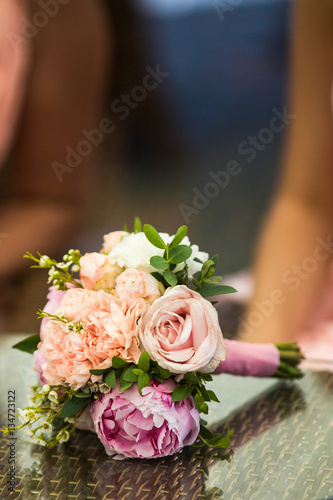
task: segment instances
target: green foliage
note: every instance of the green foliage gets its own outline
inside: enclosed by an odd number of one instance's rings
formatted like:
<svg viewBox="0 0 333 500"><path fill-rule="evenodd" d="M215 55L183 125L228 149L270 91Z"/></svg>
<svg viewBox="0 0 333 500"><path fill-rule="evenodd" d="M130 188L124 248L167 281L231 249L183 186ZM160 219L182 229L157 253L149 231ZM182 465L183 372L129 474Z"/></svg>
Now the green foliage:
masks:
<svg viewBox="0 0 333 500"><path fill-rule="evenodd" d="M169 246L170 249L172 249L178 246L187 234L187 226L183 225L177 231L172 241Z"/></svg>
<svg viewBox="0 0 333 500"><path fill-rule="evenodd" d="M111 389L115 389L116 387L116 378L115 371L114 369L110 369L108 373L105 375L105 379L103 376L104 381Z"/></svg>
<svg viewBox="0 0 333 500"><path fill-rule="evenodd" d="M151 266L157 269L162 270L167 270L169 267L169 263L161 256L153 256L152 258L151 256L150 262Z"/></svg>
<svg viewBox="0 0 333 500"><path fill-rule="evenodd" d="M84 398L76 397L75 395L71 395L73 396L69 397L63 406L61 411L60 414L60 418L67 418L71 417L75 415L87 405L87 400Z"/></svg>
<svg viewBox="0 0 333 500"><path fill-rule="evenodd" d="M138 363L138 368L144 372L148 372L150 367L150 358L148 353L147 352L143 352L140 357Z"/></svg>
<svg viewBox="0 0 333 500"><path fill-rule="evenodd" d="M40 341L41 340L39 335L33 335L23 340L12 346L14 348L28 353L33 354L33 352L37 350L37 347Z"/></svg>
<svg viewBox="0 0 333 500"><path fill-rule="evenodd" d="M224 294L231 293L235 293L238 291L237 290L230 286L224 285L220 285L210 284L204 283L200 288L198 291L202 297L206 298L209 297Z"/></svg>
<svg viewBox="0 0 333 500"><path fill-rule="evenodd" d="M178 280L177 276L173 273L168 271L164 271L163 274L163 276L166 281L170 286L174 286L177 285L178 281Z"/></svg>
<svg viewBox="0 0 333 500"><path fill-rule="evenodd" d="M157 230L151 225L147 224L145 224L143 228L145 234L147 238L152 244L158 248L163 249L167 248L166 244L163 241Z"/></svg>
<svg viewBox="0 0 333 500"><path fill-rule="evenodd" d="M142 232L142 224L140 218L136 216L134 222L134 233L137 233Z"/></svg>

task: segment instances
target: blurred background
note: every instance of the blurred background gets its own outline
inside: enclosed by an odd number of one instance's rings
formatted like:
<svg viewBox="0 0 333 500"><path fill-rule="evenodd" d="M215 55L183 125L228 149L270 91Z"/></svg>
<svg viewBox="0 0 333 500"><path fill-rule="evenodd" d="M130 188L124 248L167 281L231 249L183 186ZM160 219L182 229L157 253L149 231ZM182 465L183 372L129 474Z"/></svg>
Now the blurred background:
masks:
<svg viewBox="0 0 333 500"><path fill-rule="evenodd" d="M163 231L173 233L181 224L187 224L190 240L211 254L220 253L218 273L224 275L249 267L260 223L273 193L288 119L285 114L291 0L112 0L105 3L107 20L111 34L112 56L99 120L112 120L112 132L105 133L102 142L91 152L91 167L93 178L82 212L81 220L57 252L77 247L83 252L100 250L103 234L123 227L125 222L131 227L135 215ZM2 287L2 330L36 333L39 324L34 313L44 304L47 290L46 271L18 272L9 278L10 286ZM1 172L2 200L8 191L8 175L10 168L10 156ZM50 182L59 183L55 169L49 166ZM71 174L63 172L63 187ZM0 254L6 243L6 237L0 244ZM76 151L77 143L71 146Z"/></svg>

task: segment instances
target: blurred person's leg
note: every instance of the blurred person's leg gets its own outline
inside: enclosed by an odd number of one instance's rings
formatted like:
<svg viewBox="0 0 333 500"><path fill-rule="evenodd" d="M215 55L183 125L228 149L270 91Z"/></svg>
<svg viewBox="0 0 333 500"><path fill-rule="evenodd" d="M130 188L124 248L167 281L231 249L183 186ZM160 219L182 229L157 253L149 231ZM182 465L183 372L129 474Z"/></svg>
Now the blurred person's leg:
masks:
<svg viewBox="0 0 333 500"><path fill-rule="evenodd" d="M267 341L282 342L297 340L305 329L313 326L319 309L322 304L324 291L330 279L333 253L333 167L333 124L331 102L333 71L333 4L329 2L321 2L320 8L310 0L299 0L296 4L292 65L291 106L288 112L294 115L290 130L283 175L279 189L262 234L256 258L254 296L249 306L243 327L243 335L248 341L259 342Z"/></svg>
<svg viewBox="0 0 333 500"><path fill-rule="evenodd" d="M109 28L103 6L99 0L74 0L60 3L55 2L45 2L59 7L56 14L48 17L47 23L40 27L28 43L31 44L32 59L29 77L10 167L12 172L12 186L9 200L2 209L0 217L0 234L6 235L0 246L0 280L12 275L18 271L23 262L22 256L26 251L47 253L59 250L66 238L77 222L84 202L89 196L92 174L91 170L95 147L90 154L81 156L76 167L72 168L75 163L68 164L68 147L75 149L84 138L83 130L90 131L98 125L107 69L110 65L109 40ZM32 24L43 11L40 0L31 0L26 4L30 8L29 19ZM65 170L57 174L54 161L65 166Z"/></svg>

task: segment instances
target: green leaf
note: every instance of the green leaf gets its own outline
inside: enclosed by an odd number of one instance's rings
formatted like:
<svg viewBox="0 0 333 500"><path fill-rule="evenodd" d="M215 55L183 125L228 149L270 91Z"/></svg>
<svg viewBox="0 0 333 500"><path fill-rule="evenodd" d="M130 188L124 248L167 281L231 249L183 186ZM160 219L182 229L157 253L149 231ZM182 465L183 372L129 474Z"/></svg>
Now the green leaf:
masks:
<svg viewBox="0 0 333 500"><path fill-rule="evenodd" d="M212 375L208 373L200 373L200 375L202 378L203 379L206 381L212 381L213 379Z"/></svg>
<svg viewBox="0 0 333 500"><path fill-rule="evenodd" d="M170 286L174 286L177 285L178 281L178 280L177 276L173 273L165 271L163 273L164 280L165 279Z"/></svg>
<svg viewBox="0 0 333 500"><path fill-rule="evenodd" d="M116 369L126 367L124 366L128 365L128 362L124 360L118 356L114 356L112 359L112 366Z"/></svg>
<svg viewBox="0 0 333 500"><path fill-rule="evenodd" d="M221 448L228 448L230 445L230 440L227 438L223 438L218 441L216 446L220 447Z"/></svg>
<svg viewBox="0 0 333 500"><path fill-rule="evenodd" d="M120 380L120 391L122 392L124 391L132 386L133 382L129 381L124 378L124 371L121 375Z"/></svg>
<svg viewBox="0 0 333 500"><path fill-rule="evenodd" d="M137 368L133 368L133 372L134 374L139 376L144 374L146 372L144 372L140 369Z"/></svg>
<svg viewBox="0 0 333 500"><path fill-rule="evenodd" d="M222 276L217 275L213 275L215 276L212 276L205 280L207 283L214 284L221 284L222 282Z"/></svg>
<svg viewBox="0 0 333 500"><path fill-rule="evenodd" d="M151 256L150 262L151 266L157 269L164 270L168 269L169 265L167 261L161 256L153 256L152 258Z"/></svg>
<svg viewBox="0 0 333 500"><path fill-rule="evenodd" d="M204 399L204 400L209 402L210 401L210 397L207 390L206 389L203 385L200 387L200 391Z"/></svg>
<svg viewBox="0 0 333 500"><path fill-rule="evenodd" d="M206 440L210 440L214 438L214 436L212 432L207 428L204 426L203 425L200 429L200 436L201 436Z"/></svg>
<svg viewBox="0 0 333 500"><path fill-rule="evenodd" d="M218 403L220 402L213 390L207 390L207 392L209 396L211 401L214 401Z"/></svg>
<svg viewBox="0 0 333 500"><path fill-rule="evenodd" d="M199 292L201 296L205 298L222 294L233 293L237 292L237 290L230 286L224 285L217 285L204 283L201 288L197 291Z"/></svg>
<svg viewBox="0 0 333 500"><path fill-rule="evenodd" d="M199 412L200 410L201 405L204 401L203 397L199 394L195 394L194 399L195 405L195 407Z"/></svg>
<svg viewBox="0 0 333 500"><path fill-rule="evenodd" d="M183 225L178 229L169 246L170 250L171 249L179 245L182 240L183 240L187 233L187 226Z"/></svg>
<svg viewBox="0 0 333 500"><path fill-rule="evenodd" d="M191 256L192 252L192 248L186 245L179 245L169 251L168 260L170 262L174 264L179 264L185 261Z"/></svg>
<svg viewBox="0 0 333 500"><path fill-rule="evenodd" d="M142 224L140 218L136 216L134 222L134 233L137 233L142 232Z"/></svg>
<svg viewBox="0 0 333 500"><path fill-rule="evenodd" d="M128 232L129 230L127 223L125 223L123 227L123 231L124 231Z"/></svg>
<svg viewBox="0 0 333 500"><path fill-rule="evenodd" d="M150 358L148 352L143 352L140 357L138 363L138 368L144 372L146 372L149 370L150 366Z"/></svg>
<svg viewBox="0 0 333 500"><path fill-rule="evenodd" d="M147 373L143 373L145 374L140 375L138 379L138 387L140 394L142 394L142 390L143 388L148 386L149 384L150 379L148 374Z"/></svg>
<svg viewBox="0 0 333 500"><path fill-rule="evenodd" d="M191 395L191 391L192 391L191 387L188 387L184 385L179 385L173 390L172 395L172 400L173 402L177 402L187 398Z"/></svg>
<svg viewBox="0 0 333 500"><path fill-rule="evenodd" d="M166 249L166 245L161 237L157 231L152 225L146 224L145 224L143 228L145 234L147 238L150 242L151 243L158 248L162 249Z"/></svg>
<svg viewBox="0 0 333 500"><path fill-rule="evenodd" d="M92 394L90 392L86 393L80 390L75 393L75 397L85 399L92 397Z"/></svg>
<svg viewBox="0 0 333 500"><path fill-rule="evenodd" d="M37 350L38 345L41 340L39 335L33 335L23 340L12 346L15 350L16 349L32 354L33 354L33 352Z"/></svg>
<svg viewBox="0 0 333 500"><path fill-rule="evenodd" d="M172 374L171 373L169 370L163 368L158 365L158 372L161 377L166 380L166 379L170 378Z"/></svg>
<svg viewBox="0 0 333 500"><path fill-rule="evenodd" d="M133 366L128 367L124 373L123 378L127 381L132 382L136 382L138 379L138 374L137 376L134 372L133 374L133 369L135 369L135 365Z"/></svg>
<svg viewBox="0 0 333 500"><path fill-rule="evenodd" d="M110 367L102 369L93 369L89 370L91 374L96 375L101 375L108 372L110 369Z"/></svg>
<svg viewBox="0 0 333 500"><path fill-rule="evenodd" d="M201 271L201 276L200 274L201 281L208 278L214 274L215 269L215 265L214 261L210 259L203 264Z"/></svg>
<svg viewBox="0 0 333 500"><path fill-rule="evenodd" d="M116 387L116 374L114 369L111 369L108 374L107 374L105 378L105 382L110 388L115 389Z"/></svg>
<svg viewBox="0 0 333 500"><path fill-rule="evenodd" d="M201 402L200 409L204 414L208 414L208 406L206 402L203 402L202 404Z"/></svg>
<svg viewBox="0 0 333 500"><path fill-rule="evenodd" d="M215 267L217 265L218 257L219 257L218 254L216 254L209 260L211 260L215 263Z"/></svg>
<svg viewBox="0 0 333 500"><path fill-rule="evenodd" d="M60 418L72 417L73 416L77 414L83 407L87 405L87 400L84 398L79 398L73 395L71 398L68 398L61 410L60 414Z"/></svg>
<svg viewBox="0 0 333 500"><path fill-rule="evenodd" d="M184 376L185 381L191 384L197 384L198 382L197 376L192 372L187 372Z"/></svg>
<svg viewBox="0 0 333 500"><path fill-rule="evenodd" d="M229 439L233 436L234 432L234 429L229 429L227 433L227 438L229 438Z"/></svg>

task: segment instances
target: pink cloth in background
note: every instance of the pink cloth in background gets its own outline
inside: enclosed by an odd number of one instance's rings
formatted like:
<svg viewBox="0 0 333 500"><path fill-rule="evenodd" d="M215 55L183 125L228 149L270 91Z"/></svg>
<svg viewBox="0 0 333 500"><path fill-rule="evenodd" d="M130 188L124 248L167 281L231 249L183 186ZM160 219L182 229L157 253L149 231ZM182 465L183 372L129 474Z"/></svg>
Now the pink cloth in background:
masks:
<svg viewBox="0 0 333 500"><path fill-rule="evenodd" d="M302 351L307 359L302 363L302 367L317 370L324 370L333 371L333 272L331 279L325 291L323 291L323 298L321 308L318 309L318 313L315 319L315 327L303 331L297 339ZM228 300L245 303L250 299L253 292L253 280L249 271L242 271L224 278L224 282L229 285L235 287L238 291L238 293L226 296L221 300Z"/></svg>
<svg viewBox="0 0 333 500"><path fill-rule="evenodd" d="M280 360L280 355L276 346L272 344L257 344L240 341L224 339L227 355L226 359L220 363L220 364L213 374L226 373L236 375L262 377L268 377L274 375L278 368Z"/></svg>
<svg viewBox="0 0 333 500"><path fill-rule="evenodd" d="M12 143L16 125L25 90L25 82L30 60L31 43L22 36L22 18L27 15L25 8L25 2L17 0L0 0L0 111L0 165L3 163Z"/></svg>

